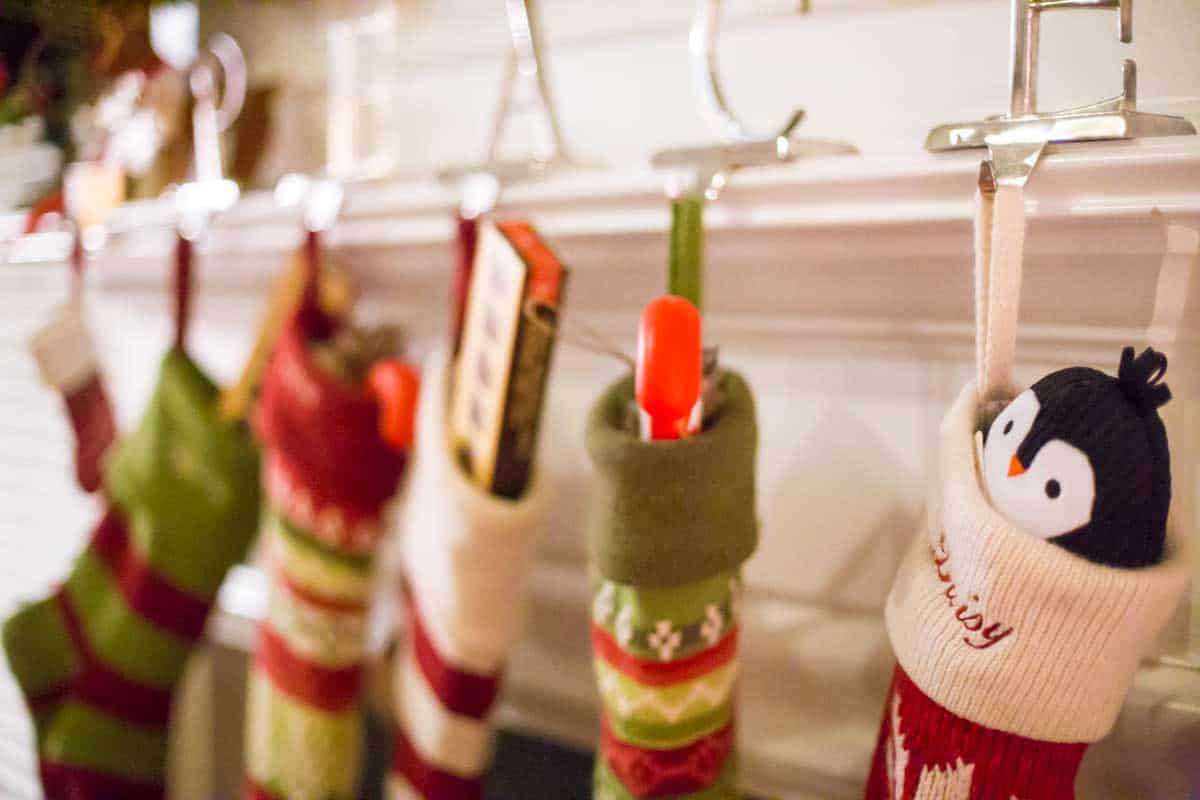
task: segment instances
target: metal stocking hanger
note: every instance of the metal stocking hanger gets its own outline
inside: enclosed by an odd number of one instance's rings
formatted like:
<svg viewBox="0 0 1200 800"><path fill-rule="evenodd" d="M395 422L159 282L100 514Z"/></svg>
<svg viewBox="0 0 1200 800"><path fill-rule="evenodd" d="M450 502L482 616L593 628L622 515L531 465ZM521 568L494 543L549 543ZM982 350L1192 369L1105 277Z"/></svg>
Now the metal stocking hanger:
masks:
<svg viewBox="0 0 1200 800"><path fill-rule="evenodd" d="M194 180L178 185L174 191L175 206L180 215L180 232L186 238L193 239L197 237L211 214L231 208L240 196L237 182L223 176L219 136L238 118L244 102L246 87L246 65L240 48L234 39L226 34L218 34L209 42L209 49L200 53L188 71L188 83L195 101L192 118L193 138ZM217 69L222 75L220 98L217 89Z"/></svg>
<svg viewBox="0 0 1200 800"><path fill-rule="evenodd" d="M931 130L924 147L932 152L987 147L990 153L981 170L980 189L990 192L997 185L1024 186L1047 144L1107 140L1119 140L1197 134L1194 125L1185 118L1137 111L1137 65L1129 58L1122 63L1122 94L1093 104L1045 113L1037 110L1037 81L1041 13L1059 10L1116 10L1119 18L1118 33L1121 43L1132 42L1133 0L1012 0L1010 74L1010 105L1008 113L973 122L945 124Z"/></svg>
<svg viewBox="0 0 1200 800"><path fill-rule="evenodd" d="M185 349L191 303L194 242L204 233L211 215L234 206L240 194L237 182L224 177L220 149L220 134L236 120L244 102L246 83L246 68L241 49L233 38L225 34L218 34L210 42L208 50L200 53L188 70L188 83L195 102L192 118L193 132L194 180L177 185L171 193L177 217L174 284L175 316L175 347ZM222 90L218 101L217 68L222 74Z"/></svg>
<svg viewBox="0 0 1200 800"><path fill-rule="evenodd" d="M439 173L440 181L457 187L460 197L460 214L467 219L473 219L493 209L503 188L513 184L535 180L555 170L577 165L568 154L549 88L546 66L542 58L543 49L533 0L504 0L511 37L511 47L485 160L477 164L447 168ZM502 152L506 133L513 118L519 115L532 115L536 122L532 156L524 159L505 159Z"/></svg>
<svg viewBox="0 0 1200 800"><path fill-rule="evenodd" d="M654 167L670 171L666 192L672 203L672 222L670 256L670 292L684 297L700 308L702 299L703 209L706 201L715 200L733 172L741 168L779 164L803 158L858 153L857 148L845 142L795 137L794 132L806 115L802 109L794 110L777 133L752 132L731 109L719 82L717 50L721 0L701 0L690 29L689 48L693 84L700 109L708 126L722 140L718 144L670 149L653 154L651 162ZM801 14L809 11L806 1L800 8Z"/></svg>

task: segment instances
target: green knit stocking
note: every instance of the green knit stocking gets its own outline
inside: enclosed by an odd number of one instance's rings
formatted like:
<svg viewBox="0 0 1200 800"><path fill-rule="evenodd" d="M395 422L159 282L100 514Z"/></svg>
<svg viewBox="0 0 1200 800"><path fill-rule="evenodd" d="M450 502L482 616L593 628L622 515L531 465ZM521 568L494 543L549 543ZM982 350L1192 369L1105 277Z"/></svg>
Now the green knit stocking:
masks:
<svg viewBox="0 0 1200 800"><path fill-rule="evenodd" d="M3 644L10 665L35 720L43 786L48 797L158 797L162 795L171 697L195 642L202 634L207 614L228 568L243 558L256 527L259 495L257 454L245 426L221 421L216 412L217 388L184 353L174 349L163 358L158 384L138 429L115 448L107 469L104 492L109 506L64 584L49 598L23 608L4 624Z"/></svg>
<svg viewBox="0 0 1200 800"><path fill-rule="evenodd" d="M603 704L601 743L594 778L594 796L616 800L635 797L738 798L733 704L737 677L737 599L740 589L740 566L756 547L754 459L757 438L753 399L743 379L732 373L721 376L725 403L718 421L700 436L672 441L644 442L626 432L621 424L634 387L629 379L616 384L599 400L588 421L587 444L596 466L588 524L593 573L592 635L597 683Z"/></svg>

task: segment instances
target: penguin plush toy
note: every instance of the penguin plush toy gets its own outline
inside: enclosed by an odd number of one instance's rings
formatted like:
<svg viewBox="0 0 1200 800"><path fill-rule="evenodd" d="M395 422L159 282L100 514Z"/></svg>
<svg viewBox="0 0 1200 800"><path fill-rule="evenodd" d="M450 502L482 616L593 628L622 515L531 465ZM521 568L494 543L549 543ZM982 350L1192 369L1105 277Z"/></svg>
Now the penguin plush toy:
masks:
<svg viewBox="0 0 1200 800"><path fill-rule="evenodd" d="M1157 351L1124 349L1116 376L1078 366L1051 373L1017 396L992 420L975 384L966 384L944 418L940 432L938 502L923 536L918 535L900 565L885 607L885 624L897 659L864 800L964 800L973 799L1074 800L1077 771L1088 747L1112 731L1143 655L1150 653L1188 585L1193 570L1186 550L1167 533L1171 485L1167 437L1158 411L1172 396L1163 381L1168 360Z"/></svg>
<svg viewBox="0 0 1200 800"><path fill-rule="evenodd" d="M1148 348L1135 358L1132 346L1123 351L1116 378L1091 368L1073 367L1052 373L1015 398L991 424L984 438L982 462L986 488L994 507L1024 532L1051 542L1094 563L1123 568L1147 567L1162 560L1171 485L1167 436L1157 410L1172 397L1162 380L1168 363L1164 354Z"/></svg>

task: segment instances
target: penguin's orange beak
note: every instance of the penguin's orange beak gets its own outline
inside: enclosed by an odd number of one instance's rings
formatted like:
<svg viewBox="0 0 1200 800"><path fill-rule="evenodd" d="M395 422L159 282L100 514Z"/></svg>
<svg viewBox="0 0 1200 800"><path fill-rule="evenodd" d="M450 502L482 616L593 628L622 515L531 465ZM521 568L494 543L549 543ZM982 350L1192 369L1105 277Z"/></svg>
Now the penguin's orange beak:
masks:
<svg viewBox="0 0 1200 800"><path fill-rule="evenodd" d="M1026 470L1025 466L1020 461L1018 457L1014 454L1010 462L1009 469L1007 475L1010 477L1021 476Z"/></svg>

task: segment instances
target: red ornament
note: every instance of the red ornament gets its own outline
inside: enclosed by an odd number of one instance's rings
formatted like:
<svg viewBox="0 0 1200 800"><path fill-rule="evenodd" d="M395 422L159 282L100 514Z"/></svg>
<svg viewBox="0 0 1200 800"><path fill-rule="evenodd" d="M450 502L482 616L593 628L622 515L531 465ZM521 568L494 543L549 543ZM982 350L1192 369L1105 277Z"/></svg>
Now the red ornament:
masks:
<svg viewBox="0 0 1200 800"><path fill-rule="evenodd" d="M416 370L406 363L397 359L385 359L374 365L367 378L368 390L380 404L379 430L382 437L396 450L403 451L411 447L414 436L414 421L419 393L420 379Z"/></svg>

